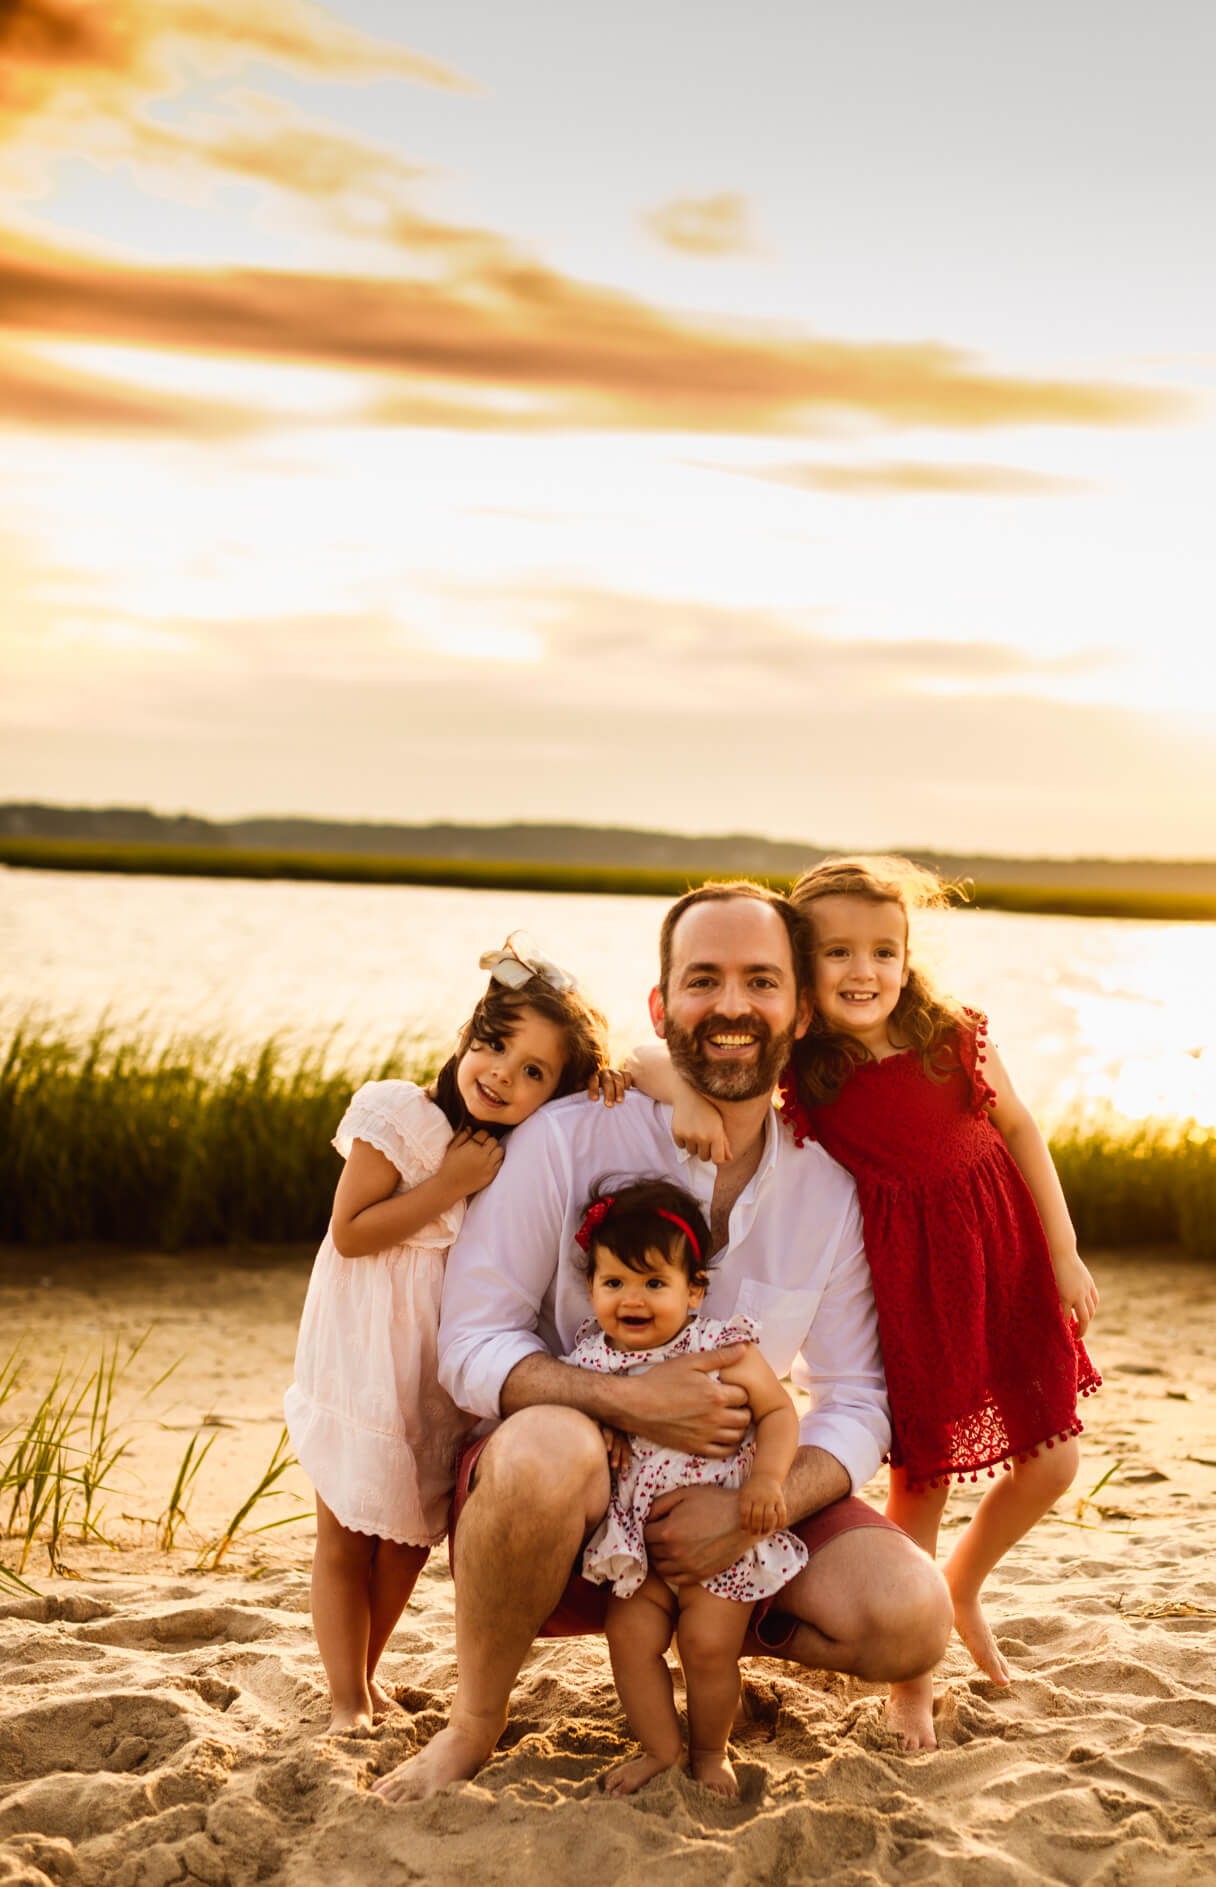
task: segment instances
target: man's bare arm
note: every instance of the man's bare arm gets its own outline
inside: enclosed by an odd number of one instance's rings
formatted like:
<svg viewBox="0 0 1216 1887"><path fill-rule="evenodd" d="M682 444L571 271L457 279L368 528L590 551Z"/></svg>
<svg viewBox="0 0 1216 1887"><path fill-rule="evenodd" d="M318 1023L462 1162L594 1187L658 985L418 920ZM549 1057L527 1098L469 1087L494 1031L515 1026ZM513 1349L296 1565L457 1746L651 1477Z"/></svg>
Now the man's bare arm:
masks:
<svg viewBox="0 0 1216 1887"><path fill-rule="evenodd" d="M540 1353L527 1356L512 1368L503 1385L500 1404L503 1417L530 1406L552 1404L575 1407L599 1423L643 1436L659 1445L712 1458L726 1458L736 1451L752 1420L745 1390L740 1385L720 1382L710 1373L739 1360L743 1346L735 1345L725 1349L672 1359L634 1377L616 1376L572 1366Z"/></svg>
<svg viewBox="0 0 1216 1887"><path fill-rule="evenodd" d="M656 1499L645 1532L650 1567L673 1586L699 1584L736 1562L754 1543L753 1536L739 1526L739 1490L714 1487L689 1487L670 1491ZM798 1449L784 1488L790 1525L807 1518L851 1491L851 1481L842 1464L821 1448L804 1446Z"/></svg>

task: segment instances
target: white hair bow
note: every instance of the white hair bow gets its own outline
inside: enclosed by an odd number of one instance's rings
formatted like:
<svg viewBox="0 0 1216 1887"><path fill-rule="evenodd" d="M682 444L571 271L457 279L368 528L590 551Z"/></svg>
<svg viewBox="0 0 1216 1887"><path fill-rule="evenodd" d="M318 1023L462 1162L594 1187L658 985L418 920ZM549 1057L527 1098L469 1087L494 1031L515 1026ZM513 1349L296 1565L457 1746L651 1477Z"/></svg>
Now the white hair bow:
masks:
<svg viewBox="0 0 1216 1887"><path fill-rule="evenodd" d="M479 959L479 967L490 972L492 978L511 990L518 990L534 977L538 977L559 993L567 993L577 988L577 980L560 966L542 956L528 932L520 930L511 933L501 949L483 953Z"/></svg>

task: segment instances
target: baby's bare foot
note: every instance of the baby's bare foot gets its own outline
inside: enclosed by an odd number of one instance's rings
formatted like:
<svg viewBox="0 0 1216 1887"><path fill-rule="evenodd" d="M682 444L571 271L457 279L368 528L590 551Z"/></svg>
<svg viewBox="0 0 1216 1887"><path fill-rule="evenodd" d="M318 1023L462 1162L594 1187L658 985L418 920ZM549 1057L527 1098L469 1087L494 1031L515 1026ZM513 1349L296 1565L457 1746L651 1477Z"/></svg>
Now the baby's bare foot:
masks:
<svg viewBox="0 0 1216 1887"><path fill-rule="evenodd" d="M657 1775L664 1773L683 1758L684 1753L682 1749L668 1759L647 1754L615 1766L604 1774L603 1787L606 1794L618 1796L627 1796L636 1792Z"/></svg>
<svg viewBox="0 0 1216 1887"><path fill-rule="evenodd" d="M931 1675L927 1674L919 1678L891 1684L886 1713L889 1726L898 1735L905 1750L932 1749L937 1747L933 1718L933 1685Z"/></svg>
<svg viewBox="0 0 1216 1887"><path fill-rule="evenodd" d="M450 1722L416 1755L394 1768L374 1785L373 1792L391 1801L403 1802L424 1799L454 1781L471 1779L489 1758L505 1723L500 1722L493 1732L476 1724L466 1728Z"/></svg>
<svg viewBox="0 0 1216 1887"><path fill-rule="evenodd" d="M694 1747L691 1752L690 1768L693 1778L723 1797L734 1798L739 1794L737 1778L726 1749L708 1750Z"/></svg>
<svg viewBox="0 0 1216 1887"><path fill-rule="evenodd" d="M991 1629L977 1599L963 1600L956 1597L954 1612L955 1628L977 1665L996 1685L1007 1686L1010 1682L1010 1669L996 1642Z"/></svg>

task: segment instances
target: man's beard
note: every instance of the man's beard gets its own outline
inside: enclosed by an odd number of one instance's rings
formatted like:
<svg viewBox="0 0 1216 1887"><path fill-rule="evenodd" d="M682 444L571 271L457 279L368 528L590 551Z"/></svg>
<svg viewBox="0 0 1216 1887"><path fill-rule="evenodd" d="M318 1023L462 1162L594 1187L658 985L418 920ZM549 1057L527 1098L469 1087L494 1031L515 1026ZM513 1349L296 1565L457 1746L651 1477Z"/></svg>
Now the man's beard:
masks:
<svg viewBox="0 0 1216 1887"><path fill-rule="evenodd" d="M746 1020L713 1016L690 1031L683 1028L667 1015L664 1036L673 1068L695 1091L712 1100L728 1102L747 1101L772 1092L788 1061L796 1035L796 1020L778 1035L773 1035L764 1022L755 1017ZM704 1044L709 1035L738 1033L743 1028L757 1037L758 1052L755 1060L710 1059L705 1053Z"/></svg>

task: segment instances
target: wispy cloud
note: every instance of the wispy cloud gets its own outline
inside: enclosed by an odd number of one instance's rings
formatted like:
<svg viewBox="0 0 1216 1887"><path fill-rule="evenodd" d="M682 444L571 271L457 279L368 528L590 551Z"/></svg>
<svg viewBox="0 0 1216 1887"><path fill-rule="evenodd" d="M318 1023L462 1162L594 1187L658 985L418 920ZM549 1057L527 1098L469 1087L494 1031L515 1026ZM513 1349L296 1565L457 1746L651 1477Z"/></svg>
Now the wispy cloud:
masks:
<svg viewBox="0 0 1216 1887"><path fill-rule="evenodd" d="M991 640L923 637L899 640L845 638L826 632L824 611L787 612L761 607L724 607L696 599L666 600L640 594L548 587L495 592L495 608L527 623L543 643L547 660L593 670L604 678L636 674L643 665L654 678L676 679L691 698L702 690L712 695L731 676L737 684L840 692L842 697L965 686L979 690L1017 685L1033 691L1041 682L1105 669L1115 657L1101 645L1054 656Z"/></svg>
<svg viewBox="0 0 1216 1887"><path fill-rule="evenodd" d="M642 219L646 228L665 246L682 253L702 257L714 257L748 252L755 247L749 224L749 210L745 197L736 193L725 192L706 197L675 199L646 213Z"/></svg>
<svg viewBox="0 0 1216 1887"><path fill-rule="evenodd" d="M0 8L0 56L4 64L4 87L0 99L0 129L13 129L32 116L67 102L77 124L92 111L120 113L168 82L182 62L212 70L257 57L331 77L358 78L396 76L447 89L471 90L471 82L436 60L347 26L308 0L243 0L238 8L219 0L107 0L102 5L73 0L7 0Z"/></svg>
<svg viewBox="0 0 1216 1887"><path fill-rule="evenodd" d="M742 475L796 488L859 496L915 496L926 495L1018 497L1051 496L1090 489L1085 481L1057 477L1017 467L986 464L956 464L903 461L888 461L868 464L793 464L747 469ZM716 467L738 473L740 468Z"/></svg>
<svg viewBox="0 0 1216 1887"><path fill-rule="evenodd" d="M496 255L440 281L293 271L137 267L10 237L0 271L0 324L35 334L331 364L409 377L431 397L443 382L483 393L527 393L546 405L554 423L753 433L804 430L841 413L861 414L876 424L972 430L1015 424L1115 426L1161 423L1182 411L1175 395L1112 383L1023 378L985 370L960 350L940 344L872 344L775 336L765 331L680 320L631 297L576 280L519 257Z"/></svg>
<svg viewBox="0 0 1216 1887"><path fill-rule="evenodd" d="M143 266L9 234L0 268L0 329L28 335L337 366L368 375L364 418L369 425L443 425L484 430L627 429L751 435L813 433L859 417L877 428L930 427L966 432L1013 425L1117 427L1166 423L1183 409L1177 397L1150 387L1004 374L943 343L856 343L710 318L696 321L533 260L501 233L424 214L412 199L420 169L399 154L253 93L227 93L203 115L151 115L146 106L175 92L182 62L194 73L259 59L349 77L394 75L450 88L468 84L445 66L362 33L302 0L256 0L235 10L217 0L111 0L103 7L72 0L21 0L0 9L0 52L7 64L4 105L11 127L32 120L47 150L75 148L84 132L102 125L107 155L128 155L139 166L251 180L308 205L334 234L374 239L385 259L382 272ZM737 245L746 230L746 203L728 193L672 203L654 213L666 238L705 253ZM905 467L880 471L881 489L925 489Z"/></svg>
<svg viewBox="0 0 1216 1887"><path fill-rule="evenodd" d="M177 439L218 440L253 433L261 422L246 405L194 399L173 393L131 386L102 376L70 371L61 365L48 363L26 349L0 343L0 427L141 436L163 435Z"/></svg>

